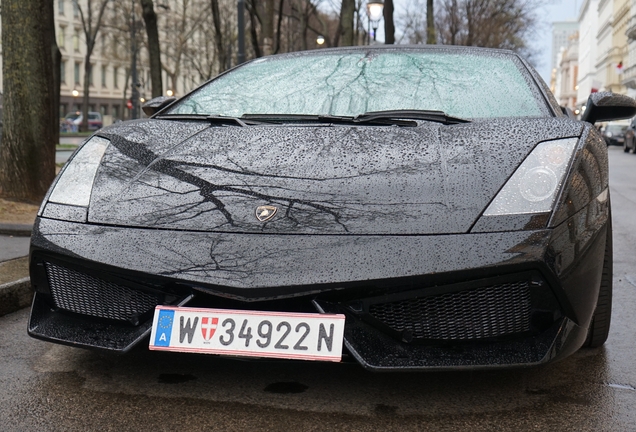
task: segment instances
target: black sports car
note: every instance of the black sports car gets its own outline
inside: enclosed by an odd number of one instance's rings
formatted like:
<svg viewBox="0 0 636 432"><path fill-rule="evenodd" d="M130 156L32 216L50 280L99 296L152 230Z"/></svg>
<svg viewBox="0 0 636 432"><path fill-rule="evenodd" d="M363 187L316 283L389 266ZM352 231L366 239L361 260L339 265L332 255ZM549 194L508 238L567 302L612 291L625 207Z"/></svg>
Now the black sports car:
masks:
<svg viewBox="0 0 636 432"><path fill-rule="evenodd" d="M538 74L521 58L510 51L436 46L399 46L319 50L259 58L228 71L180 99L155 98L143 108L152 118L113 125L96 132L69 160L41 206L31 241L31 279L35 294L28 330L33 337L74 346L126 351L143 342L153 349L243 356L330 360L353 359L372 370L474 368L539 364L571 354L583 346L597 347L606 341L611 319L612 253L607 147L592 123L636 115L636 101L608 93L592 94L582 122L566 117Z"/></svg>

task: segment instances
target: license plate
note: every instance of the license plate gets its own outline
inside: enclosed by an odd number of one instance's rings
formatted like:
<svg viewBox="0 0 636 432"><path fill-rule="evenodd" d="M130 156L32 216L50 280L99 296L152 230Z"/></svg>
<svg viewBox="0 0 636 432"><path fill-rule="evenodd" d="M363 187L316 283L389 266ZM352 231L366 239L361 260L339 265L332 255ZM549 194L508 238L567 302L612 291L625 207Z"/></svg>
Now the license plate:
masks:
<svg viewBox="0 0 636 432"><path fill-rule="evenodd" d="M215 354L239 356L331 361L337 362L341 360L345 320L345 316L340 314L319 314L272 312L157 306L155 310L149 349L157 350Z"/></svg>

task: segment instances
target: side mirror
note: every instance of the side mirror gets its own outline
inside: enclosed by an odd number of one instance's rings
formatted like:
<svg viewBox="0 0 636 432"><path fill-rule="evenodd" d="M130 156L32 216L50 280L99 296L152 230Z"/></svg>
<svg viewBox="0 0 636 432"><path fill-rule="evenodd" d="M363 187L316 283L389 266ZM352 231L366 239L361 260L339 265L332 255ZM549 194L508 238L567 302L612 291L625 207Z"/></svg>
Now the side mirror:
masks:
<svg viewBox="0 0 636 432"><path fill-rule="evenodd" d="M597 93L592 93L589 97L587 102L585 111L580 119L593 124L598 121L606 121L624 119L630 118L636 116L636 100L630 97L624 95L616 94L609 92L601 92Z"/></svg>
<svg viewBox="0 0 636 432"><path fill-rule="evenodd" d="M159 96L148 101L142 105L142 109L144 113L148 116L152 116L153 115L172 103L177 100L175 97L171 97Z"/></svg>

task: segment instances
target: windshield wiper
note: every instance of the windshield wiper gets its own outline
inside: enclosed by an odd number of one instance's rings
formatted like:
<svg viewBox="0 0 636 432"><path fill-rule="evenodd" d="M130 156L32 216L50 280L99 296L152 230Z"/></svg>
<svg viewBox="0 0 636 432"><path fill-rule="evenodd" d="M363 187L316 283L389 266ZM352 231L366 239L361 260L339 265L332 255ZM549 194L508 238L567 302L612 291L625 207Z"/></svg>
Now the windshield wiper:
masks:
<svg viewBox="0 0 636 432"><path fill-rule="evenodd" d="M259 120L267 122L280 123L292 122L305 123L343 124L355 124L382 125L392 125L412 127L417 126L416 122L406 120L402 120L398 118L383 118L358 120L358 117L348 116L324 115L290 114L244 114L240 119L249 120Z"/></svg>
<svg viewBox="0 0 636 432"><path fill-rule="evenodd" d="M265 124L261 121L257 121L235 117L203 114L164 114L154 117L154 118L166 120L191 120L206 121L215 124L225 124L238 125L243 127L253 125Z"/></svg>
<svg viewBox="0 0 636 432"><path fill-rule="evenodd" d="M450 116L442 111L424 110L390 110L386 111L381 111L369 112L359 115L353 119L356 122L360 122L364 123L369 122L375 122L384 120L391 121L401 119L407 119L420 120L441 123L446 125L466 123L470 123L472 121L456 117Z"/></svg>
<svg viewBox="0 0 636 432"><path fill-rule="evenodd" d="M306 123L345 124L354 125L358 124L373 125L393 125L407 127L417 126L416 120L435 122L447 125L465 123L469 124L470 120L450 116L441 111L413 110L391 110L385 111L368 112L357 116L318 115L296 114L245 114L240 117L200 114L164 114L154 117L159 119L176 120L192 120L205 121L217 124L230 124L242 126L269 124L278 124L291 122Z"/></svg>

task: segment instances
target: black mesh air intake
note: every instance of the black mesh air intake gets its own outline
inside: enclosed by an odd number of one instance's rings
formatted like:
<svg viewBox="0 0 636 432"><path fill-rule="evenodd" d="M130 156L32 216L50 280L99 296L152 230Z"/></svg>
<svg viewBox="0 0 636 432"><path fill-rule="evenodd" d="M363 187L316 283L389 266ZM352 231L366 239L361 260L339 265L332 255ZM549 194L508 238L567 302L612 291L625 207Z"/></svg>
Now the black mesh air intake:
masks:
<svg viewBox="0 0 636 432"><path fill-rule="evenodd" d="M46 270L53 299L58 308L80 314L109 319L123 321L136 322L138 317L153 310L160 300L156 295L127 287L54 264L46 263Z"/></svg>
<svg viewBox="0 0 636 432"><path fill-rule="evenodd" d="M470 340L497 337L530 330L531 302L528 281L513 282L469 290L426 297L408 299L394 302L374 304L369 307L369 311L372 316L397 332L410 331L414 338L440 340Z"/></svg>

